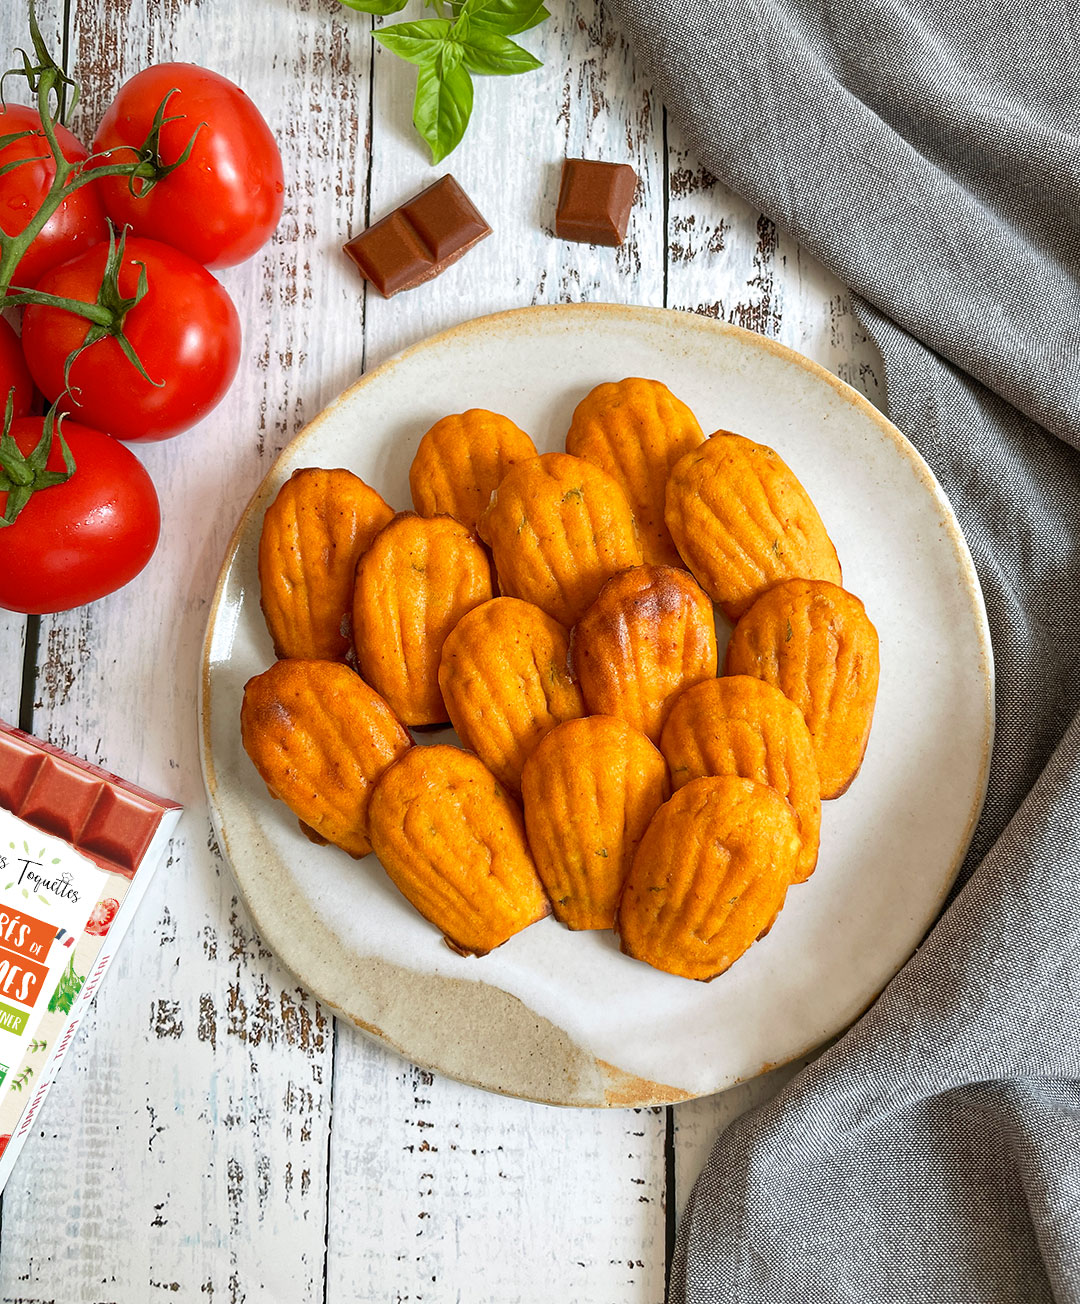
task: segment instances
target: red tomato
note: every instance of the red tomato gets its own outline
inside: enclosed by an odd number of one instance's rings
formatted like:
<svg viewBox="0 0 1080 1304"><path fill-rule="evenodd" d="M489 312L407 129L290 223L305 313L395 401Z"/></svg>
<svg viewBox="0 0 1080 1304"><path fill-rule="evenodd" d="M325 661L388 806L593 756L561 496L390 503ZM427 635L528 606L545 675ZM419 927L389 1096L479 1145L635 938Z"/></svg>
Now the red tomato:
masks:
<svg viewBox="0 0 1080 1304"><path fill-rule="evenodd" d="M114 898L108 898L100 901L95 905L85 926L84 931L88 934L98 936L105 936L119 908L119 901Z"/></svg>
<svg viewBox="0 0 1080 1304"><path fill-rule="evenodd" d="M12 278L12 286L34 287L46 270L109 237L104 207L94 183L72 192L52 215L19 263ZM55 168L44 134L38 134L15 141L0 150L0 168L18 159L38 159L42 161L26 162L0 177L0 227L9 235L19 235L35 215L49 190L55 175ZM40 117L34 109L20 105L8 105L5 109L0 106L0 136L31 130L40 132ZM71 162L87 159L87 151L67 129L58 125L56 129L58 141L65 158Z"/></svg>
<svg viewBox="0 0 1080 1304"><path fill-rule="evenodd" d="M203 419L223 397L235 374L240 357L241 329L237 312L225 289L204 267L171 247L148 239L130 238L119 278L121 294L130 298L137 288L140 262L145 266L148 284L146 296L127 314L123 329L154 384L142 377L111 336L96 342L78 357L70 369L71 394L64 399L64 409L95 427L124 440L156 440L172 437ZM64 391L65 360L84 340L89 324L85 319L61 309L32 304L24 310L22 348L35 383L52 402ZM38 287L42 292L95 303L109 249L100 244L46 274Z"/></svg>
<svg viewBox="0 0 1080 1304"><path fill-rule="evenodd" d="M159 154L166 165L179 158L197 127L198 137L188 160L142 195L132 195L126 178L105 178L99 183L108 213L118 225L128 224L135 233L173 244L207 267L227 267L248 259L270 238L281 216L284 193L282 162L276 141L260 112L240 88L219 74L189 64L177 63L149 67L125 83L100 123L94 141L95 152L141 146L149 134L156 110L172 89L165 116L179 118L161 128ZM123 149L115 156L119 162L133 155Z"/></svg>
<svg viewBox="0 0 1080 1304"><path fill-rule="evenodd" d="M17 417L24 416L29 412L33 398L33 383L25 362L18 336L6 320L0 317L0 423L2 421L9 393L13 391L13 415Z"/></svg>
<svg viewBox="0 0 1080 1304"><path fill-rule="evenodd" d="M125 585L143 569L155 550L160 528L159 503L150 477L132 452L109 436L66 420L61 427L77 467L69 481L35 493L12 525L0 528L0 607L28 614L41 614L67 610L91 602ZM43 417L15 419L10 431L20 451L28 456L42 435ZM46 469L61 471L65 468L58 439L54 441ZM7 493L0 493L0 512L6 505Z"/></svg>

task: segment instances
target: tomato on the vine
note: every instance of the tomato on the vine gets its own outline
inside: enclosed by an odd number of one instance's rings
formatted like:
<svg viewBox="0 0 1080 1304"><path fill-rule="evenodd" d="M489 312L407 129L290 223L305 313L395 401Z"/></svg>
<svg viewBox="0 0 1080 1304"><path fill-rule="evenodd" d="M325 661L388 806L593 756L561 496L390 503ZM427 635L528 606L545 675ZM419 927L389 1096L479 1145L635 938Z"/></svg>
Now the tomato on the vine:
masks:
<svg viewBox="0 0 1080 1304"><path fill-rule="evenodd" d="M0 169L20 159L27 160L0 176L0 226L7 235L19 235L37 213L49 191L57 170L37 112L26 106L12 104L0 109L0 137L28 131L37 133L9 143L0 150ZM106 213L94 182L72 191L45 224L20 261L12 277L12 286L32 288L47 270L108 237ZM55 130L63 156L70 162L84 161L89 154L72 133L57 123Z"/></svg>
<svg viewBox="0 0 1080 1304"><path fill-rule="evenodd" d="M62 409L90 425L124 440L156 440L172 437L204 418L225 394L235 374L240 359L241 329L237 312L225 289L203 266L170 246L149 239L129 238L119 273L120 294L134 297L144 266L148 288L142 299L125 313L123 331L151 379L144 378L110 335L89 346L73 362L69 372L71 392L62 400ZM33 303L25 309L22 336L23 351L35 382L51 402L65 392L65 365L69 355L83 343L90 325L84 318L65 310ZM101 244L46 274L38 286L42 292L95 304L110 248Z"/></svg>
<svg viewBox="0 0 1080 1304"><path fill-rule="evenodd" d="M7 321L0 317L0 421L10 393L13 403L13 416L18 417L26 415L30 410L33 398L33 382L24 359L19 338Z"/></svg>
<svg viewBox="0 0 1080 1304"><path fill-rule="evenodd" d="M133 453L108 435L66 420L60 427L77 467L68 481L34 493L13 524L0 528L0 607L30 615L69 610L107 595L133 579L152 557L161 526L158 499L149 476ZM42 435L44 420L39 417L13 420L9 431L22 454L29 455ZM54 439L46 469L63 472L64 464L59 439ZM0 492L0 512L6 505L7 494Z"/></svg>
<svg viewBox="0 0 1080 1304"><path fill-rule="evenodd" d="M228 267L250 258L273 234L282 213L284 185L281 157L274 136L256 106L239 87L221 75L190 64L172 63L148 67L124 84L99 125L94 142L94 151L114 151L118 162L126 159L148 139L158 107L167 96L166 121L159 134L158 153L163 165L175 163L197 129L195 143L187 161L141 194L144 184L135 178L133 194L127 178L102 178L100 186L108 213L118 225L128 224L135 234L161 240L182 250L207 267Z"/></svg>

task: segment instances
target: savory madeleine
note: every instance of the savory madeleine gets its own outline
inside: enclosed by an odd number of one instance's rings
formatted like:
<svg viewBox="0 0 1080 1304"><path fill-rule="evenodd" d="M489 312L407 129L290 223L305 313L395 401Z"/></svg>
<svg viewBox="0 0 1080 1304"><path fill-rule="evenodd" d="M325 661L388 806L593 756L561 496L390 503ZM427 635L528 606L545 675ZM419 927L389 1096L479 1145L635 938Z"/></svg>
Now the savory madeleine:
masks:
<svg viewBox="0 0 1080 1304"><path fill-rule="evenodd" d="M584 702L568 666L569 634L565 628L533 604L514 598L498 597L473 609L460 620L444 643L437 678L451 722L466 745L474 750L502 783L516 792L520 790L522 767L536 744L557 724L584 715Z"/></svg>
<svg viewBox="0 0 1080 1304"><path fill-rule="evenodd" d="M527 837L539 875L548 894L555 916L570 929L608 929L613 926L616 906L636 848L656 810L669 794L668 772L662 756L646 737L622 720L607 716L593 716L558 725L541 741L526 762L521 782Z"/></svg>
<svg viewBox="0 0 1080 1304"><path fill-rule="evenodd" d="M414 748L385 773L372 798L370 813L371 843L390 878L412 905L441 931L452 948L463 954L483 955L551 911L527 846L520 810L477 756L444 744Z"/></svg>
<svg viewBox="0 0 1080 1304"><path fill-rule="evenodd" d="M608 580L572 632L572 661L586 703L590 712L621 717L657 743L672 699L690 685L717 675L717 648L713 608L710 600L687 571L665 566L643 565L626 570Z"/></svg>
<svg viewBox="0 0 1080 1304"><path fill-rule="evenodd" d="M569 628L593 601L605 581L616 572L641 563L641 552L633 516L623 491L613 478L590 463L565 454L551 453L519 463L508 472L479 523L478 534L492 548L501 592L533 603Z"/></svg>
<svg viewBox="0 0 1080 1304"><path fill-rule="evenodd" d="M842 582L837 554L817 511L801 483L773 449L729 432L717 431L699 448L684 456L672 470L667 486L665 519L682 558L708 594L735 621L763 591L779 581L796 577Z"/></svg>
<svg viewBox="0 0 1080 1304"><path fill-rule="evenodd" d="M689 688L673 701L659 744L671 772L672 785L677 790L696 778L727 775L742 777L773 788L791 804L798 819L802 846L795 883L807 880L817 864L821 815L820 789L813 743L801 712L777 687L745 674L712 679Z"/></svg>
<svg viewBox="0 0 1080 1304"><path fill-rule="evenodd" d="M706 437L691 410L659 381L634 377L597 386L577 405L566 440L566 452L599 466L620 484L635 516L645 562L676 566L683 565L665 521L665 489L670 470L683 455L700 445Z"/></svg>
<svg viewBox="0 0 1080 1304"><path fill-rule="evenodd" d="M343 628L349 615L357 560L394 513L378 493L350 471L339 469L304 468L293 473L265 513L259 542L258 563L262 608L277 657L341 660L349 649L350 640Z"/></svg>
<svg viewBox="0 0 1080 1304"><path fill-rule="evenodd" d="M438 683L438 670L444 640L464 614L492 597L490 565L486 552L465 526L447 516L427 518L402 512L377 535L357 567L353 603L353 633L360 673L384 696L405 724L414 726L445 722L448 718Z"/></svg>
<svg viewBox="0 0 1080 1304"><path fill-rule="evenodd" d="M796 872L801 844L796 816L788 803L773 789L739 777L700 778L687 784L657 811L638 846L619 905L616 924L623 952L666 972L706 982L727 970L775 921Z"/></svg>
<svg viewBox="0 0 1080 1304"><path fill-rule="evenodd" d="M801 711L811 735L823 799L837 798L847 789L861 766L873 718L879 675L878 635L859 599L836 585L822 581L795 579L777 585L761 596L737 623L727 650L726 674L755 676L779 688Z"/></svg>
<svg viewBox="0 0 1080 1304"><path fill-rule="evenodd" d="M371 792L384 771L410 748L412 741L385 701L346 665L326 660L284 659L248 681L245 687L241 716L242 744L270 791L296 815L306 836L335 844L356 858L369 853L368 815Z"/></svg>
<svg viewBox="0 0 1080 1304"><path fill-rule="evenodd" d="M491 495L511 467L537 455L533 441L507 417L484 409L470 409L463 413L443 417L425 434L414 457L409 474L410 489L415 510L422 516L449 515L472 530L489 503Z"/></svg>

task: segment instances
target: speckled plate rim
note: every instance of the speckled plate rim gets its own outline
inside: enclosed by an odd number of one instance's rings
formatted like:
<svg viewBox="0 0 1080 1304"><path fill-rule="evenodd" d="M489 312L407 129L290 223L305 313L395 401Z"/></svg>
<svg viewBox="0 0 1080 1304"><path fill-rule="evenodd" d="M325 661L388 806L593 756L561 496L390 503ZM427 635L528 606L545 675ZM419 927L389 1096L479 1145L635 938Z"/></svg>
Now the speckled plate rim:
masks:
<svg viewBox="0 0 1080 1304"><path fill-rule="evenodd" d="M219 805L218 779L211 748L213 697L211 653L219 611L238 548L253 515L266 510L282 463L291 460L340 406L414 356L470 334L513 328L525 318L572 318L582 327L624 319L655 319L658 328L671 329L676 318L681 329L708 337L725 337L776 356L828 386L874 424L912 468L937 505L960 569L980 645L984 712L979 778L966 822L937 895L929 901L918 933L921 939L936 918L960 870L985 800L994 732L994 671L989 628L980 586L970 552L947 498L926 462L897 427L857 391L811 359L767 337L692 312L620 304L592 303L523 307L472 319L411 345L356 381L310 421L278 455L241 515L224 556L211 603L203 649L198 699L200 760L213 826L242 898L261 936L280 961L325 1007L418 1066L489 1091L546 1104L576 1107L639 1107L669 1104L730 1088L746 1078L723 1079L710 1092L694 1093L632 1075L584 1051L564 1032L511 994L484 983L418 974L387 962L353 955L320 920L302 945L280 922L280 912L266 913L252 889L264 873L260 868L240 874ZM459 1056L443 1043L433 1055L411 1040L407 1046L386 1032L397 1006L425 998L434 1018L456 1019L467 1033L498 1026L499 1042L487 1044L488 1059L474 1055L475 1042L463 1035L467 1053ZM758 1070L759 1074L809 1053L861 1017L911 954L890 971L853 1019ZM383 982L399 985L396 999L376 1001L375 1008L359 1009L374 963Z"/></svg>

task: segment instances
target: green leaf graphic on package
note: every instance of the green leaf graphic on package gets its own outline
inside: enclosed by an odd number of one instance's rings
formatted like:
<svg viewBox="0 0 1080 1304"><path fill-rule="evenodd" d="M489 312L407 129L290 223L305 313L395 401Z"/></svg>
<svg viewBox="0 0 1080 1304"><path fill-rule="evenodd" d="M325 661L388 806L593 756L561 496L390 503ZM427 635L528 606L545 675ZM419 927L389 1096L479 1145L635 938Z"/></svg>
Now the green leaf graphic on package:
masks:
<svg viewBox="0 0 1080 1304"><path fill-rule="evenodd" d="M473 76L509 76L532 71L541 66L540 60L510 38L538 26L550 16L543 4L532 0L425 0L425 4L441 16L375 29L374 40L418 69L413 115L414 124L431 149L433 164L441 161L459 145L470 120L473 104ZM341 0L348 7L376 15L388 15L402 10L408 0Z"/></svg>
<svg viewBox="0 0 1080 1304"><path fill-rule="evenodd" d="M59 1011L65 1015L69 1014L86 978L76 974L74 968L74 955L67 965L48 1004L48 1012L54 1012Z"/></svg>

